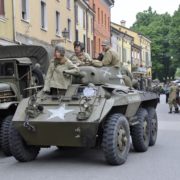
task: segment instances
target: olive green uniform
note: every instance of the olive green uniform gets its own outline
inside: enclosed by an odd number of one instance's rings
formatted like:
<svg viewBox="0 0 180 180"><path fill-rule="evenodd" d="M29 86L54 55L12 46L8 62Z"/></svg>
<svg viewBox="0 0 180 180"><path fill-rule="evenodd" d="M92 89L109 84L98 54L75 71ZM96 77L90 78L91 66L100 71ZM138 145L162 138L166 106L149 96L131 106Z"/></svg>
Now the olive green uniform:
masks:
<svg viewBox="0 0 180 180"><path fill-rule="evenodd" d="M170 88L168 102L170 110L171 113L173 106L175 107L175 111L178 111L178 107L176 101L177 90L178 90L176 86L174 85L173 84Z"/></svg>
<svg viewBox="0 0 180 180"><path fill-rule="evenodd" d="M132 87L132 81L133 77L131 73L126 67L122 66L121 65L120 69L122 76L123 74L123 79L125 83L126 86L131 87Z"/></svg>
<svg viewBox="0 0 180 180"><path fill-rule="evenodd" d="M99 67L104 66L111 66L120 67L120 59L119 59L117 54L114 50L110 48L111 49L109 49L104 53L104 57L103 57L102 61L97 60L93 60L92 64L95 66Z"/></svg>
<svg viewBox="0 0 180 180"><path fill-rule="evenodd" d="M47 74L45 80L44 92L45 91L50 91L50 88L67 89L68 87L71 83L71 76L66 76L64 73L64 72L75 73L79 71L76 65L73 64L70 60L65 57L64 57L63 61L65 62L62 64L61 64L56 60L52 59L50 62L50 63Z"/></svg>
<svg viewBox="0 0 180 180"><path fill-rule="evenodd" d="M72 64L76 64L78 66L87 64L91 64L92 60L89 54L85 52L83 52L79 54L81 55L77 56L76 54L73 54L70 58L70 60L74 63Z"/></svg>

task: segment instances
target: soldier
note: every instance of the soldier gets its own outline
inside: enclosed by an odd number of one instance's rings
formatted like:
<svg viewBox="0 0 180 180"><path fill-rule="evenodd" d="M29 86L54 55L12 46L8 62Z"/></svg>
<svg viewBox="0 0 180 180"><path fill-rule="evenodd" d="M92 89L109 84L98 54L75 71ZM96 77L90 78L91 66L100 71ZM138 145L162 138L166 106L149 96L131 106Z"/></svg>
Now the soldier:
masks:
<svg viewBox="0 0 180 180"><path fill-rule="evenodd" d="M172 82L170 87L169 94L168 102L170 110L169 113L172 113L173 104L174 105L175 111L175 113L179 113L179 111L176 101L177 90L178 90L176 85Z"/></svg>
<svg viewBox="0 0 180 180"><path fill-rule="evenodd" d="M68 74L66 73L78 73L78 67L72 63L69 59L65 57L65 49L59 45L56 45L55 50L54 57L55 58L51 60L50 63L45 80L44 91L46 92L57 92L60 90L65 91L71 83L71 76ZM52 94L54 93L50 93Z"/></svg>
<svg viewBox="0 0 180 180"><path fill-rule="evenodd" d="M73 63L74 64L78 65L78 66L87 64L91 64L92 60L89 54L85 52L84 53L84 48L83 44L78 41L75 41L74 44L74 50L75 52L70 58Z"/></svg>
<svg viewBox="0 0 180 180"><path fill-rule="evenodd" d="M93 65L98 67L107 66L111 66L120 67L120 61L117 54L110 46L110 41L106 40L104 40L101 45L102 45L103 50L104 54L103 59L102 57L102 61L97 60L93 60L92 63Z"/></svg>

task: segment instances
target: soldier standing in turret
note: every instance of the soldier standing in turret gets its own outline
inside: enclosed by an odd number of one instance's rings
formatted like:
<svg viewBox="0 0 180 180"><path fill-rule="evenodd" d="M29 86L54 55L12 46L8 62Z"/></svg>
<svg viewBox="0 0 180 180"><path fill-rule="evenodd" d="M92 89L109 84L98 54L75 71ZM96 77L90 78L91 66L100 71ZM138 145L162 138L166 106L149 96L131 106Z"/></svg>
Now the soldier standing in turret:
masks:
<svg viewBox="0 0 180 180"><path fill-rule="evenodd" d="M54 94L54 92L63 91L65 91L71 83L71 76L67 73L78 73L78 67L72 63L69 59L65 57L65 48L59 45L56 45L54 55L54 59L51 60L50 63L45 80L45 83L43 91L45 92L49 92L52 94Z"/></svg>
<svg viewBox="0 0 180 180"><path fill-rule="evenodd" d="M106 40L104 40L101 45L102 45L103 50L104 54L103 59L102 57L102 61L97 60L93 60L92 63L92 65L97 67L108 66L113 66L119 68L121 73L123 76L124 81L126 86L132 87L132 78L133 78L131 73L130 72L126 67L122 66L119 57L118 59L118 54L111 48L110 41Z"/></svg>
<svg viewBox="0 0 180 180"><path fill-rule="evenodd" d="M84 51L84 46L81 42L77 41L75 41L74 44L74 52L75 52L70 58L71 61L78 66L88 64L86 65L91 64L92 60L89 54L85 52Z"/></svg>

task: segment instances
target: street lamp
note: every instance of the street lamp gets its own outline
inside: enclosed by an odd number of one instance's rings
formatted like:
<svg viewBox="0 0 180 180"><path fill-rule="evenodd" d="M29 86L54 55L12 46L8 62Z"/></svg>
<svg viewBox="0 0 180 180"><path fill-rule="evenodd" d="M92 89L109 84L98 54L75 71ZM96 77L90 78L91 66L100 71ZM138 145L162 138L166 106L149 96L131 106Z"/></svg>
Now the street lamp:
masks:
<svg viewBox="0 0 180 180"><path fill-rule="evenodd" d="M64 37L65 41L66 44L66 40L69 36L69 32L65 27L64 30L62 32L62 36Z"/></svg>

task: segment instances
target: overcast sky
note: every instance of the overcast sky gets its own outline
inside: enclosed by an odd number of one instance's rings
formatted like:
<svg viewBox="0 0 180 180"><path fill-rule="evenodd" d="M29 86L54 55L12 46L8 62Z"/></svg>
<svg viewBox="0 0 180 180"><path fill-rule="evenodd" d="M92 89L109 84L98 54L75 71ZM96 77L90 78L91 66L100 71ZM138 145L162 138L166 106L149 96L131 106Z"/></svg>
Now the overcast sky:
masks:
<svg viewBox="0 0 180 180"><path fill-rule="evenodd" d="M138 12L142 12L145 10L147 10L149 6L151 6L154 12L155 9L156 11L156 12L161 14L167 12L171 14L171 15L173 14L175 10L177 10L180 4L180 0L123 0L125 1L119 0L115 0L115 4L113 8L111 10L111 21L119 24L121 20L125 20L126 22L126 27L130 27L136 20L136 15Z"/></svg>

